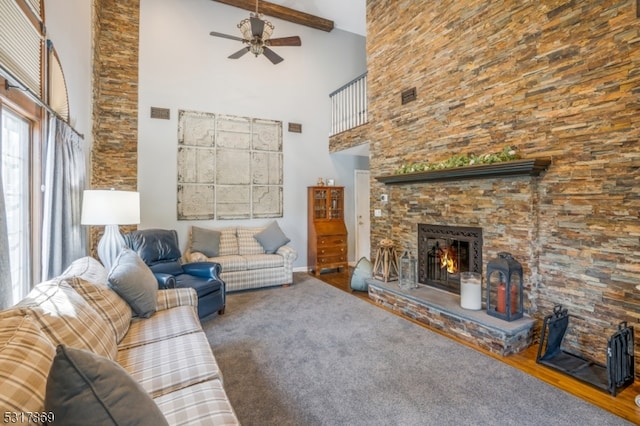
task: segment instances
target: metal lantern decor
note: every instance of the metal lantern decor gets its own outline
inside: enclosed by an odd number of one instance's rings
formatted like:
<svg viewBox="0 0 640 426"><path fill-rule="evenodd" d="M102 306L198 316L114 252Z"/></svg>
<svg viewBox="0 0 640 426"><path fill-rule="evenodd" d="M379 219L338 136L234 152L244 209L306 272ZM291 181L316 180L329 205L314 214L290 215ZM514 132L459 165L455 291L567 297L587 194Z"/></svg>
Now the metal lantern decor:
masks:
<svg viewBox="0 0 640 426"><path fill-rule="evenodd" d="M405 289L411 289L417 287L417 261L415 257L413 257L410 251L405 251L403 255L400 260L399 282L400 288Z"/></svg>
<svg viewBox="0 0 640 426"><path fill-rule="evenodd" d="M487 267L486 292L487 297L486 304L488 314L507 321L512 321L523 317L523 269L521 264L515 260L511 254L503 252L499 252L497 258L488 262Z"/></svg>

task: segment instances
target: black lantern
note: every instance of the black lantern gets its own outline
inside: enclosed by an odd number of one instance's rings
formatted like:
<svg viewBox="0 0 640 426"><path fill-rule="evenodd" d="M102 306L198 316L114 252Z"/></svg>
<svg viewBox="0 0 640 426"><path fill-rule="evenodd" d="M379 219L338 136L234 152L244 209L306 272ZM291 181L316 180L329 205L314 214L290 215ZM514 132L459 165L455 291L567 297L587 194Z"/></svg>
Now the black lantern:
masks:
<svg viewBox="0 0 640 426"><path fill-rule="evenodd" d="M507 321L512 321L523 317L523 270L521 264L515 260L511 254L504 252L499 252L497 258L488 262L487 267L486 292L487 292L486 305L488 314Z"/></svg>

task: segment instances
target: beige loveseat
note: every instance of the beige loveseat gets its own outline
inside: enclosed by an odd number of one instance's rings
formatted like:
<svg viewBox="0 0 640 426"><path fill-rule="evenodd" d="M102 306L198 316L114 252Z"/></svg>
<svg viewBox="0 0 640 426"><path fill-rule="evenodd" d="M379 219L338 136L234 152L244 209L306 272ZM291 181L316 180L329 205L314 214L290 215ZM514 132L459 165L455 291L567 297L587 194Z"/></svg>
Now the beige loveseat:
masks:
<svg viewBox="0 0 640 426"><path fill-rule="evenodd" d="M219 263L221 267L220 277L225 283L227 292L272 286L293 284L293 264L297 257L297 251L286 242L290 241L282 232L275 221L269 225L261 227L227 227L219 229L210 229L195 227L191 228L188 246L184 256L187 262L211 261Z"/></svg>
<svg viewBox="0 0 640 426"><path fill-rule="evenodd" d="M47 421L51 424L135 424L234 425L239 423L223 387L222 376L197 316L197 296L192 288L158 290L156 310L147 318L132 318L132 307L107 285L107 272L97 260L86 257L76 260L61 276L39 284L16 306L0 312L0 411L4 413L6 422L17 424L32 424Z"/></svg>

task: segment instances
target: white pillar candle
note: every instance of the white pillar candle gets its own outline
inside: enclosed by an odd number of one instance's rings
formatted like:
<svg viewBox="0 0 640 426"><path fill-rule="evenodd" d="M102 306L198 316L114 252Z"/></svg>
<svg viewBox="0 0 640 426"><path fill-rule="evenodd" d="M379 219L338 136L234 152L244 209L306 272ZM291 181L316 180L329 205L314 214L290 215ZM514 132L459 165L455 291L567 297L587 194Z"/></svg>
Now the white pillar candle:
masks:
<svg viewBox="0 0 640 426"><path fill-rule="evenodd" d="M460 301L461 307L465 309L476 310L480 310L482 307L482 295L481 274L474 272L464 272L460 274L461 278Z"/></svg>

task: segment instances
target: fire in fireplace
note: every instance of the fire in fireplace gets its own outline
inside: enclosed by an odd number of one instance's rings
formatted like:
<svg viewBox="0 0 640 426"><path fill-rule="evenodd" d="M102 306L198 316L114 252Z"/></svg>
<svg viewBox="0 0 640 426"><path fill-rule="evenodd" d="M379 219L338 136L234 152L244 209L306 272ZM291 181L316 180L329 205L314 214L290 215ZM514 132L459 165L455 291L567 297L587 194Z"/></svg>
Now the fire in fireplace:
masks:
<svg viewBox="0 0 640 426"><path fill-rule="evenodd" d="M459 273L460 266L460 261L464 261L467 260L468 244L467 243L458 241L445 241L443 245L440 245L440 242L436 240L432 255L433 260L440 264L440 269L446 269L446 273L453 274ZM467 247L464 247L465 243Z"/></svg>
<svg viewBox="0 0 640 426"><path fill-rule="evenodd" d="M460 295L460 273L465 272L475 272L482 273L482 228L419 224L418 229L418 282Z"/></svg>

